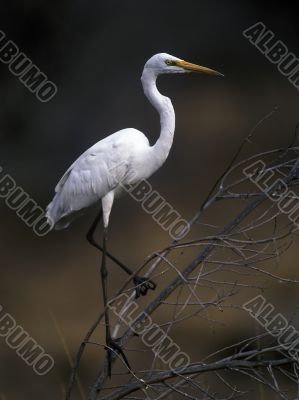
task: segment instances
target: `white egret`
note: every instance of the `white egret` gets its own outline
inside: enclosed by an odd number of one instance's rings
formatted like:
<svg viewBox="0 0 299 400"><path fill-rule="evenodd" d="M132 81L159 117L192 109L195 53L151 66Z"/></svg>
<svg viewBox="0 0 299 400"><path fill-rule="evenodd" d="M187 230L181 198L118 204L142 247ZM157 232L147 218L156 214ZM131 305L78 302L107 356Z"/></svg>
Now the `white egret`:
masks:
<svg viewBox="0 0 299 400"><path fill-rule="evenodd" d="M106 251L107 231L110 214L114 200L124 191L123 185L135 184L149 177L162 166L166 159L172 146L175 127L175 115L171 100L159 93L156 84L157 77L162 74L194 72L223 76L218 72L209 68L190 63L165 53L153 55L145 64L141 78L144 94L159 114L161 126L160 136L154 145L150 145L146 136L141 132L132 128L120 130L101 140L82 154L70 167L63 176L55 188L56 195L47 208L47 216L50 226L59 229L66 228L73 218L85 211L88 207L98 203L101 207L101 211L89 231L87 237L91 244L103 251L101 269L104 305L105 309L106 341L107 348L114 349L122 354L126 362L126 358L116 341L111 338L107 306L107 280L106 255L110 257L128 273L133 274L130 270ZM145 278L135 276L136 296L143 295L150 289L154 289L156 284ZM103 248L94 240L94 233L101 216L103 216ZM108 373L111 374L111 353L108 349Z"/></svg>

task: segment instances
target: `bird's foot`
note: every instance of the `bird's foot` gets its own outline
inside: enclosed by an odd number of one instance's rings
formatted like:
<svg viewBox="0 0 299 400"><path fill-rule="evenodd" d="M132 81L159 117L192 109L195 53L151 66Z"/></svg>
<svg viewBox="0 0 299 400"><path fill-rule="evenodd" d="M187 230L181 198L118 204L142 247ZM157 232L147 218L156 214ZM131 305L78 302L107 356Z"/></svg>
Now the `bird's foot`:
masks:
<svg viewBox="0 0 299 400"><path fill-rule="evenodd" d="M136 298L141 297L139 296L144 296L146 295L148 290L155 290L157 285L152 281L147 278L138 276L134 276L133 280L135 287Z"/></svg>
<svg viewBox="0 0 299 400"><path fill-rule="evenodd" d="M120 338L114 338L116 339L109 338L106 340L106 344L105 348L107 352L108 373L109 378L111 378L111 368L113 356L114 355L120 354L123 359L124 363L125 363L129 370L131 370L131 368L126 356L125 355L120 345Z"/></svg>

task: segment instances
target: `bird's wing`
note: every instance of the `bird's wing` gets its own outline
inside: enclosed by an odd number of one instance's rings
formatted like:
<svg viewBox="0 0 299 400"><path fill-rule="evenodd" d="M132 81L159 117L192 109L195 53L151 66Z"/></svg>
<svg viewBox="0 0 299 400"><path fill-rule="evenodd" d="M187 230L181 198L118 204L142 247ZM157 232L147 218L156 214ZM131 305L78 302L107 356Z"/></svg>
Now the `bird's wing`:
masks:
<svg viewBox="0 0 299 400"><path fill-rule="evenodd" d="M110 191L114 189L120 182L122 176L126 175L127 163L118 164L113 162L113 155L109 157L110 149L103 149L107 146L101 146L102 148L94 149L90 149L82 155L74 162L61 179L55 189L56 193L67 207L71 206L75 209L86 206L94 201L101 198Z"/></svg>
<svg viewBox="0 0 299 400"><path fill-rule="evenodd" d="M118 181L115 173L121 174L125 174L125 165L122 166L123 172L118 168L110 173L105 154L99 150L97 151L88 151L81 156L74 162L61 179L56 188L56 194L53 200L49 205L47 209L47 216L55 223L61 219L74 213L80 210L86 209L95 203L118 185Z"/></svg>
<svg viewBox="0 0 299 400"><path fill-rule="evenodd" d="M80 156L68 169L61 178L57 184L55 188L55 191L56 193L59 192L67 180L73 168L82 156Z"/></svg>
<svg viewBox="0 0 299 400"><path fill-rule="evenodd" d="M98 143L87 150L80 156L79 156L63 175L57 184L55 188L55 192L58 193L63 187L69 178L73 170L80 175L82 172L82 180L84 180L84 177L87 183L90 178L88 172L95 162L98 161L98 157L105 156L105 154L108 149L105 145L104 147L102 141L98 142Z"/></svg>
<svg viewBox="0 0 299 400"><path fill-rule="evenodd" d="M124 129L113 134L101 140L87 150L80 156L75 161L68 169L60 179L55 188L55 192L58 193L65 184L71 175L72 171L81 172L85 170L90 170L90 167L95 167L96 164L100 165L104 162L111 172L108 177L111 188L115 186L127 171L128 157L125 156L130 153L130 151L137 141L141 140L145 146L149 146L148 140L141 132L131 128L127 129ZM105 171L97 171L100 173ZM118 181L114 181L116 177Z"/></svg>
<svg viewBox="0 0 299 400"><path fill-rule="evenodd" d="M132 165L136 148L139 149L145 145L148 145L148 141L142 133L132 129L127 129L113 134L100 141L83 153L68 169L62 177L55 188L56 194L53 200L47 207L47 216L54 224L62 218L80 210L87 208L98 201L109 192L119 187L121 183L128 181L129 170Z"/></svg>

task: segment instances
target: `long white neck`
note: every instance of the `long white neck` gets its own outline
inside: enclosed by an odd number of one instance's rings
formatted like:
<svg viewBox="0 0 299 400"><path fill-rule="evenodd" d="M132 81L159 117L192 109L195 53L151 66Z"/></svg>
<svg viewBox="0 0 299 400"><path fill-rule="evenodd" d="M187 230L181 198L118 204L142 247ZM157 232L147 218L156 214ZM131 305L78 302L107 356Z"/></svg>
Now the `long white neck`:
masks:
<svg viewBox="0 0 299 400"><path fill-rule="evenodd" d="M153 106L158 112L160 117L160 124L161 126L160 135L154 146L151 147L153 156L155 160L157 168L163 164L166 159L168 155L173 142L173 139L175 127L175 113L170 99L164 96L159 92L157 88L156 83L157 76L149 70L145 68L143 71L141 79L145 95Z"/></svg>

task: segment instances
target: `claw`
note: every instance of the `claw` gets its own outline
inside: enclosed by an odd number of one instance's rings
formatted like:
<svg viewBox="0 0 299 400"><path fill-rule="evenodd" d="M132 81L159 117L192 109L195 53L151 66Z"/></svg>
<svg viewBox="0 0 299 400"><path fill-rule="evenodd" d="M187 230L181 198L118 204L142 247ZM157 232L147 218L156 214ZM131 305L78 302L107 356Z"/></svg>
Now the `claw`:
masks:
<svg viewBox="0 0 299 400"><path fill-rule="evenodd" d="M155 290L157 285L152 281L147 278L143 277L135 276L133 279L133 280L135 286L136 298L141 297L139 296L144 296L147 294L148 290Z"/></svg>

